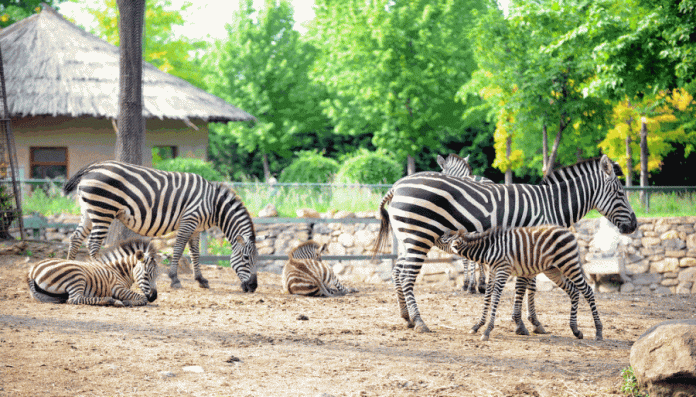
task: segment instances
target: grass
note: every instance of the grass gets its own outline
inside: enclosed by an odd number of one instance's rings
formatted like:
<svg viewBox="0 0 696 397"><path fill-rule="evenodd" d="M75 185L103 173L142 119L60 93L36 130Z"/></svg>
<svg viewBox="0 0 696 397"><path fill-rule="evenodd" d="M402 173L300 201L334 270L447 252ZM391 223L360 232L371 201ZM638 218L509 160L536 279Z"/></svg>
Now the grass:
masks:
<svg viewBox="0 0 696 397"><path fill-rule="evenodd" d="M338 211L360 212L377 210L381 199L388 189L383 187L376 188L365 186L327 185L320 186L294 185L273 186L260 183L248 183L234 188L252 215L257 216L259 212L270 203L276 207L280 217L296 217L297 209L310 208L319 212ZM649 211L641 204L638 192L631 192L628 198L637 217L667 217L696 216L696 193L654 193L650 195ZM24 214L37 212L45 216L63 213L79 215L80 209L73 197L62 196L58 187L49 187L45 188L37 188L24 196L22 204ZM585 217L590 218L602 217L597 211L593 210Z"/></svg>
<svg viewBox="0 0 696 397"><path fill-rule="evenodd" d="M621 370L622 379L623 379L621 386L621 391L624 395L632 397L650 397L646 392L641 392L632 368L630 366Z"/></svg>

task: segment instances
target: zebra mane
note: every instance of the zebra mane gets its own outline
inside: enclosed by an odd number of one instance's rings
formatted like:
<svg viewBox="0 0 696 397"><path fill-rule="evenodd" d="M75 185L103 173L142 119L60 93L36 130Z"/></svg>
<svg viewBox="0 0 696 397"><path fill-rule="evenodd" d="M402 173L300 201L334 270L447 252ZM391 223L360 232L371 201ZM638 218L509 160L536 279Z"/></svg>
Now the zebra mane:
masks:
<svg viewBox="0 0 696 397"><path fill-rule="evenodd" d="M556 180L556 176L561 173L568 170L572 170L586 164L590 164L598 167L602 156L601 156L588 159L582 160L574 164L554 169L554 170L546 175L541 181L540 185L548 185L552 183ZM619 177L624 175L622 170L620 166L613 160L609 159L613 167L613 170L616 176Z"/></svg>
<svg viewBox="0 0 696 397"><path fill-rule="evenodd" d="M112 254L116 254L119 250L123 250L126 252L135 252L139 250L143 251L144 254L148 254L152 256L156 255L157 251L154 244L150 244L150 240L139 238L133 238L119 242L119 244L107 248L101 252L98 258L100 260L108 260Z"/></svg>
<svg viewBox="0 0 696 397"><path fill-rule="evenodd" d="M469 242L488 238L489 237L494 237L503 234L512 228L507 227L499 226L480 232L468 232L464 229L457 230L455 234L455 238L462 238L465 242Z"/></svg>
<svg viewBox="0 0 696 397"><path fill-rule="evenodd" d="M302 243L290 251L288 255L291 259L296 257L294 255L296 251L301 250L307 248L305 247L313 246L314 248L315 254L321 248L320 244L312 240L308 240L308 241Z"/></svg>

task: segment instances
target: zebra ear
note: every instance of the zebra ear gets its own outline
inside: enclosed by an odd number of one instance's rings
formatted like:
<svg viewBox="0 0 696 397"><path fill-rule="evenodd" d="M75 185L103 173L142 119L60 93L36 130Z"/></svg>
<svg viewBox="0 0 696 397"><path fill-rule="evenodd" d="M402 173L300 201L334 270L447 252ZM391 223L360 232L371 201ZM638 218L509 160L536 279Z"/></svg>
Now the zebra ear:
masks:
<svg viewBox="0 0 696 397"><path fill-rule="evenodd" d="M600 161L600 166L603 172L607 174L607 176L614 176L614 167L613 162L609 159L607 155L603 155Z"/></svg>
<svg viewBox="0 0 696 397"><path fill-rule="evenodd" d="M437 162L440 167L444 169L444 165L446 160L441 155L437 155Z"/></svg>
<svg viewBox="0 0 696 397"><path fill-rule="evenodd" d="M139 250L135 252L135 255L137 260L139 261L143 261L144 259L144 255L143 251Z"/></svg>
<svg viewBox="0 0 696 397"><path fill-rule="evenodd" d="M238 235L235 240L236 240L237 243L241 245L245 245L246 241L245 237Z"/></svg>
<svg viewBox="0 0 696 397"><path fill-rule="evenodd" d="M470 156L470 154L468 154L464 159L464 161L466 161L468 165L469 161L468 160Z"/></svg>

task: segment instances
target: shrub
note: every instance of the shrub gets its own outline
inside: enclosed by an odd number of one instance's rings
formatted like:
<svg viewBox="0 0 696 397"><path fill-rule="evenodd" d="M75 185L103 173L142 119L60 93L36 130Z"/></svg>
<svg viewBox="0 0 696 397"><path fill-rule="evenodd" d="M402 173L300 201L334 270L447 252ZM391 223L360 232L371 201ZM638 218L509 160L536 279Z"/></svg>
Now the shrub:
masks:
<svg viewBox="0 0 696 397"><path fill-rule="evenodd" d="M390 155L382 150L371 152L364 149L361 149L346 159L340 168L336 178L336 182L349 183L374 184L385 183L390 184L395 182L403 176L403 167Z"/></svg>
<svg viewBox="0 0 696 397"><path fill-rule="evenodd" d="M336 160L326 157L319 153L310 151L304 151L299 153L298 157L287 167L282 172L278 182L299 183L325 183L329 182L337 171L339 166Z"/></svg>
<svg viewBox="0 0 696 397"><path fill-rule="evenodd" d="M206 162L200 159L194 158L188 158L178 157L173 159L168 159L159 161L153 164L153 167L160 170L174 172L185 172L197 174L210 181L223 181L225 178L221 173L214 169L212 163Z"/></svg>

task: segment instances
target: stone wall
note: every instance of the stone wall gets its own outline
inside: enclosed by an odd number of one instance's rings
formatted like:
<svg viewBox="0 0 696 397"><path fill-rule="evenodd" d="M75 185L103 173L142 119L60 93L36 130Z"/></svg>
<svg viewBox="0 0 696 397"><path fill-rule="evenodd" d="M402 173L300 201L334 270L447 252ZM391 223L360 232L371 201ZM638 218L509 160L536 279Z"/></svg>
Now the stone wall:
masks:
<svg viewBox="0 0 696 397"><path fill-rule="evenodd" d="M619 246L624 246L627 275L631 282L623 282L617 277L603 277L599 279L599 288L601 292L648 293L668 294L677 293L696 293L696 217L678 217L674 218L639 218L639 229L633 234L616 238L615 245L609 244L609 251L601 255L619 255L614 251ZM328 246L323 255L371 255L371 248L376 238L379 227L376 223L368 224L315 223L311 224L293 224L257 225L257 235L266 238L257 244L260 255L284 255L301 242L311 239ZM347 281L377 283L390 281L392 261L348 260L332 262L333 269L341 279ZM446 282L460 287L463 283L463 268L460 261L437 249L432 249L427 258L440 261L425 263L417 282L431 281ZM600 232L604 219L584 219L572 228L578 237L582 261L586 262L597 256L607 238ZM45 237L51 240L67 242L70 232L68 228L56 229L47 229ZM357 214L341 212L333 214L318 214L309 212L303 216L330 217L376 217L375 211ZM284 261L264 261L260 270L281 273ZM221 232L216 229L209 234L209 246L225 244ZM49 222L77 223L79 219L67 216L52 217ZM539 289L552 288L544 278L540 276ZM391 236L383 253L392 253ZM174 240L170 238L167 243L172 244Z"/></svg>

